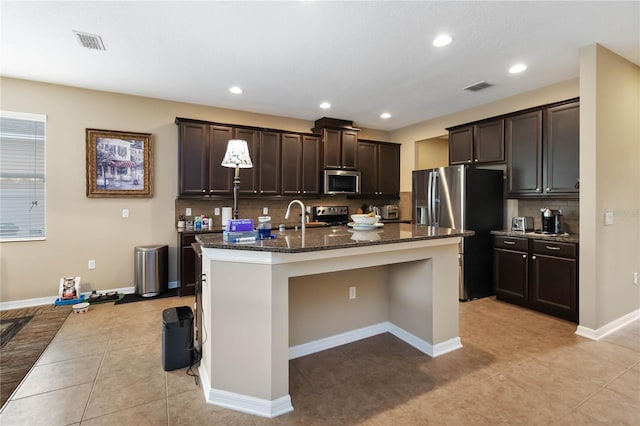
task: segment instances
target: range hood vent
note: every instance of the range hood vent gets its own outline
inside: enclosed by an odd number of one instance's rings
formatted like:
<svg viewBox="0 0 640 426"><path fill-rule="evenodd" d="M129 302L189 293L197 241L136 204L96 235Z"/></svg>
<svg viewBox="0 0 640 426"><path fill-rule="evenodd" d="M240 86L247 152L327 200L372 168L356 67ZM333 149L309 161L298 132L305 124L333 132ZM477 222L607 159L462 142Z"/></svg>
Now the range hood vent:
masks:
<svg viewBox="0 0 640 426"><path fill-rule="evenodd" d="M487 88L493 86L492 84L486 82L486 81L482 81L466 87L463 89L468 91L475 92L476 92Z"/></svg>
<svg viewBox="0 0 640 426"><path fill-rule="evenodd" d="M91 49L105 51L106 49L102 40L101 36L92 34L85 33L73 30L73 32L80 45L86 48Z"/></svg>

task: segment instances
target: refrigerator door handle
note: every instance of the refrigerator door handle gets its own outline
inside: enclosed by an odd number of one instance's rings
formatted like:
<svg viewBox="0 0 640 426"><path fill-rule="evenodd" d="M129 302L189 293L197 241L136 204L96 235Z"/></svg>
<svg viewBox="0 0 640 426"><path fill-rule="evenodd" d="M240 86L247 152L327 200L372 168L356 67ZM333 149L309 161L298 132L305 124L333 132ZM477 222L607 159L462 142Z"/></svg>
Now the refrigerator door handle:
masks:
<svg viewBox="0 0 640 426"><path fill-rule="evenodd" d="M431 207L432 214L431 221L432 226L439 226L439 190L438 192L439 184L439 176L438 172L434 171L433 174L433 178L431 183L432 187L431 189L432 195L430 199Z"/></svg>
<svg viewBox="0 0 640 426"><path fill-rule="evenodd" d="M433 227L432 214L432 206L433 194L432 190L433 186L433 171L428 173L427 192L427 219L426 224Z"/></svg>

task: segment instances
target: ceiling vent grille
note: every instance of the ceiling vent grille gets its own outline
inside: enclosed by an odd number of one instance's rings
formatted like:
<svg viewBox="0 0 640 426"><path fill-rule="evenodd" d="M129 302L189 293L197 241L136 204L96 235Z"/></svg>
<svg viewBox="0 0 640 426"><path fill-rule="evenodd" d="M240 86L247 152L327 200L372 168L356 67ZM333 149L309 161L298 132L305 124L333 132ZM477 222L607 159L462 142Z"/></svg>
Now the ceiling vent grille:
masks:
<svg viewBox="0 0 640 426"><path fill-rule="evenodd" d="M80 45L88 49L91 49L105 51L106 49L102 40L100 36L76 31L74 30L73 32Z"/></svg>
<svg viewBox="0 0 640 426"><path fill-rule="evenodd" d="M464 90L474 92L476 92L487 88L493 86L492 84L486 82L486 81L482 81L471 85L464 88Z"/></svg>

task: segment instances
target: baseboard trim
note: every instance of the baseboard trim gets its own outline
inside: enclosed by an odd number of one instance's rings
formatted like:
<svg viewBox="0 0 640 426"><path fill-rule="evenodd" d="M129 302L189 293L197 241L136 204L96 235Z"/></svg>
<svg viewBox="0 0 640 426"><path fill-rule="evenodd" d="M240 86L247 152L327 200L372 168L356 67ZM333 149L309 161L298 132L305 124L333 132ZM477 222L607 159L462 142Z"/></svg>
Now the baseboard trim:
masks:
<svg viewBox="0 0 640 426"><path fill-rule="evenodd" d="M389 332L403 341L433 358L437 357L452 351L462 348L461 339L457 337L448 340L444 342L433 345L420 338L389 322L390 326Z"/></svg>
<svg viewBox="0 0 640 426"><path fill-rule="evenodd" d="M365 327L314 341L295 346L289 348L289 360L308 355L335 347L350 343L389 331L388 321Z"/></svg>
<svg viewBox="0 0 640 426"><path fill-rule="evenodd" d="M397 326L389 321L384 322L321 339L292 347L289 348L289 360L293 359L336 347L387 332L388 332L424 353L433 358L458 349L462 347L461 341L459 337L452 338L444 342L433 345Z"/></svg>
<svg viewBox="0 0 640 426"><path fill-rule="evenodd" d="M18 300L19 301L0 302L0 310L6 310L30 307L44 305L53 304L59 296L50 296L38 298ZM135 291L135 286L127 287L99 290L97 292L104 293L114 291L125 294L133 294ZM174 289L179 287L178 281L170 281L168 284L168 289ZM87 294L90 292L82 292L82 294Z"/></svg>
<svg viewBox="0 0 640 426"><path fill-rule="evenodd" d="M30 307L36 306L53 304L59 296L55 295L56 296L50 296L37 298L18 300L19 301L0 302L0 310L6 310ZM124 287L120 288L108 289L102 290L98 291L102 293L113 291L125 294L132 294L136 291L134 287ZM89 294L89 292L83 292L80 294Z"/></svg>
<svg viewBox="0 0 640 426"><path fill-rule="evenodd" d="M257 398L245 395L211 388L203 381L203 389L210 389L209 392L205 391L205 398L207 403L238 411L269 418L273 418L285 414L294 410L289 394L271 401L265 399Z"/></svg>
<svg viewBox="0 0 640 426"><path fill-rule="evenodd" d="M612 321L597 329L593 329L579 325L576 330L575 334L597 341L606 336L622 328L632 322L640 318L640 309L637 309Z"/></svg>

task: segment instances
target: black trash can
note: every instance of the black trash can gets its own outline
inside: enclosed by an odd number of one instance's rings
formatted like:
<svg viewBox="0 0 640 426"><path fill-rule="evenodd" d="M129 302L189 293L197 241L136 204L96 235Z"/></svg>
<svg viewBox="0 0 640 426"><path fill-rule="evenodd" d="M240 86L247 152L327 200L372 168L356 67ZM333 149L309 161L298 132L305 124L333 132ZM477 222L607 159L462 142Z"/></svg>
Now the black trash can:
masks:
<svg viewBox="0 0 640 426"><path fill-rule="evenodd" d="M193 350L193 314L191 308L187 306L166 309L163 311L162 354L162 364L165 371L173 370L190 366L191 365Z"/></svg>

